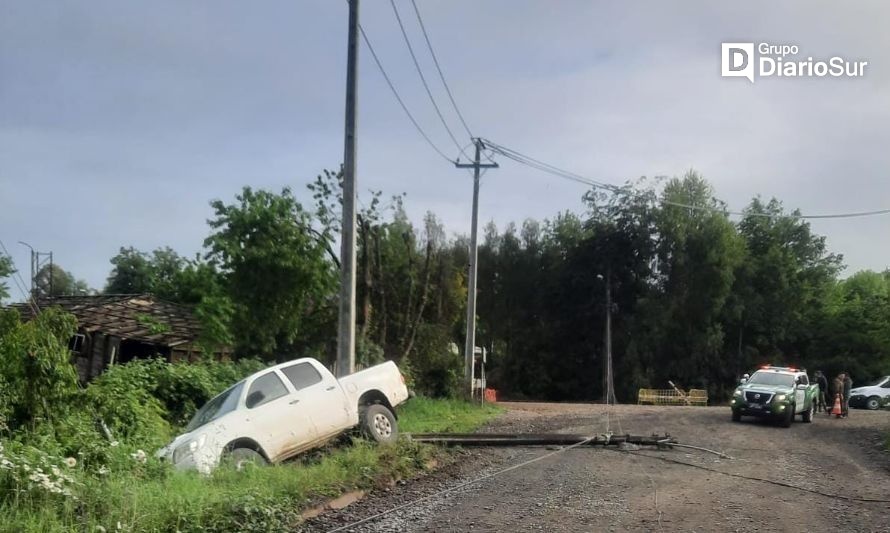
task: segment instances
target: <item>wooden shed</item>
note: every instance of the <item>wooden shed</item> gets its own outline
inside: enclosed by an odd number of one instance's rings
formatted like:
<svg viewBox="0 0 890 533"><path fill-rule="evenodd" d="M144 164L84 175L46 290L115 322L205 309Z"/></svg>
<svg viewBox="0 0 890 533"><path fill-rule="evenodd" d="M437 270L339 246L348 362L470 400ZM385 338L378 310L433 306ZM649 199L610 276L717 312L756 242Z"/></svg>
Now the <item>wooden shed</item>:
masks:
<svg viewBox="0 0 890 533"><path fill-rule="evenodd" d="M74 315L78 323L77 333L71 342L72 357L81 381L86 382L100 374L110 365L125 363L134 359L160 357L170 362L185 361L194 361L203 355L197 343L201 333L201 326L190 307L161 300L149 294L118 295L60 296L42 299L38 303L39 308L56 306ZM33 312L27 304L15 304L16 308L26 317L32 316ZM231 349L222 349L213 355L218 359L228 358Z"/></svg>

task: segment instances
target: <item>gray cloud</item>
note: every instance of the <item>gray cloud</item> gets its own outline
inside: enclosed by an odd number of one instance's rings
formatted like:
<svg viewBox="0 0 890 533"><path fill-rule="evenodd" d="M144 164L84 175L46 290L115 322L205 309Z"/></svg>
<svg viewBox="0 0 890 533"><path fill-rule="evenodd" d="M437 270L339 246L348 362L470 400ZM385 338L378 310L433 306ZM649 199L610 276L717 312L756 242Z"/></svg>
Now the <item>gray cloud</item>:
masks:
<svg viewBox="0 0 890 533"><path fill-rule="evenodd" d="M882 2L749 2L742 4L703 2L466 2L419 2L449 81L475 133L602 181L619 182L642 175L677 175L694 166L713 182L719 195L738 209L758 192L813 213L890 207L889 153L890 83L890 37L884 29L890 7ZM169 244L184 254L196 252L205 236L210 198L231 198L243 184L276 189L289 184L298 190L323 168L336 168L342 156L345 2L305 1L297 2L215 2L128 4L117 2L4 2L0 24L0 238L9 246L19 239L55 253L57 262L100 287L117 247L130 244L146 249ZM468 230L471 179L437 157L413 131L363 49L361 69L359 161L360 188L408 193L408 210L416 221L427 209L437 213L451 232ZM760 80L756 83L719 77L720 41L793 42L813 56L842 55L870 60L868 77L858 80ZM499 223L552 216L559 210L582 208L580 187L504 161L484 178L481 213ZM386 2L363 2L362 22L410 108L440 146L455 154L424 95ZM890 217L861 220L813 222L835 251L843 253L851 269L885 269L890 263L886 242ZM422 44L408 3L401 3L419 52ZM17 265L27 266L25 248L15 245ZM431 81L436 81L430 58L421 56Z"/></svg>

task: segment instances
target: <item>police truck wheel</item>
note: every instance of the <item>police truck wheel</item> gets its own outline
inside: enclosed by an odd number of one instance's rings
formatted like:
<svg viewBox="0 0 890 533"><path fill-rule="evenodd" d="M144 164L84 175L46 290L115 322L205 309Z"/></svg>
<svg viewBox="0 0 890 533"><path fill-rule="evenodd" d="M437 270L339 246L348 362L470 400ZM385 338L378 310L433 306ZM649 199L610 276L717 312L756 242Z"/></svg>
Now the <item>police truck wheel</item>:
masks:
<svg viewBox="0 0 890 533"><path fill-rule="evenodd" d="M871 410L875 410L879 409L880 405L880 398L877 396L872 396L867 399L865 405L867 409Z"/></svg>
<svg viewBox="0 0 890 533"><path fill-rule="evenodd" d="M802 421L805 423L812 423L814 416L815 410L815 406L812 402L810 408L805 411L802 416Z"/></svg>
<svg viewBox="0 0 890 533"><path fill-rule="evenodd" d="M792 424L794 420L794 413L795 407L792 405L790 409L786 410L785 414L781 421L782 427L789 428Z"/></svg>

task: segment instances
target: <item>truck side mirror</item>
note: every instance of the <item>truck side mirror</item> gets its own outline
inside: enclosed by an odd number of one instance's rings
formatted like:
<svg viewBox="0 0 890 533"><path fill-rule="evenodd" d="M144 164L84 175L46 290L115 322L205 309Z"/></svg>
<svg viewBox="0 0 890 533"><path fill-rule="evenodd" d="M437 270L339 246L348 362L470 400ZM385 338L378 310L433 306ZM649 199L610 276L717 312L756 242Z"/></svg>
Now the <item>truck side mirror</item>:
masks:
<svg viewBox="0 0 890 533"><path fill-rule="evenodd" d="M740 384L745 384L747 381L747 379L745 378L741 378L739 381Z"/></svg>

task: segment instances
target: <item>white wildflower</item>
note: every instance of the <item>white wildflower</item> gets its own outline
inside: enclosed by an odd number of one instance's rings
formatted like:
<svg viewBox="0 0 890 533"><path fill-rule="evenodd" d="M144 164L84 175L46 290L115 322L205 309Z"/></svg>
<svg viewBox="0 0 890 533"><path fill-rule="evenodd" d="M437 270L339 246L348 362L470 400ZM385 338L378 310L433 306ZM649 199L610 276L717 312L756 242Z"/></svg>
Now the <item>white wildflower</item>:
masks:
<svg viewBox="0 0 890 533"><path fill-rule="evenodd" d="M96 525L93 530L99 533L105 533L107 532L106 528L100 525Z"/></svg>
<svg viewBox="0 0 890 533"><path fill-rule="evenodd" d="M113 447L117 447L119 444L120 443L116 440L114 440L110 442L110 446Z"/></svg>
<svg viewBox="0 0 890 533"><path fill-rule="evenodd" d="M73 457L69 457L65 459L65 464L70 468L74 468L77 464L77 460Z"/></svg>
<svg viewBox="0 0 890 533"><path fill-rule="evenodd" d="M140 449L134 453L130 454L131 458L140 463L145 463L147 459L147 455L145 454L147 453Z"/></svg>
<svg viewBox="0 0 890 533"><path fill-rule="evenodd" d="M0 462L0 469L4 469L9 470L13 469L15 465L12 462L5 458L3 458Z"/></svg>
<svg viewBox="0 0 890 533"><path fill-rule="evenodd" d="M61 472L57 466L53 465L51 468L52 474L56 477L58 478L61 477Z"/></svg>
<svg viewBox="0 0 890 533"><path fill-rule="evenodd" d="M98 469L98 474L102 476L104 476L111 472L110 471L110 470L107 466L103 465Z"/></svg>

